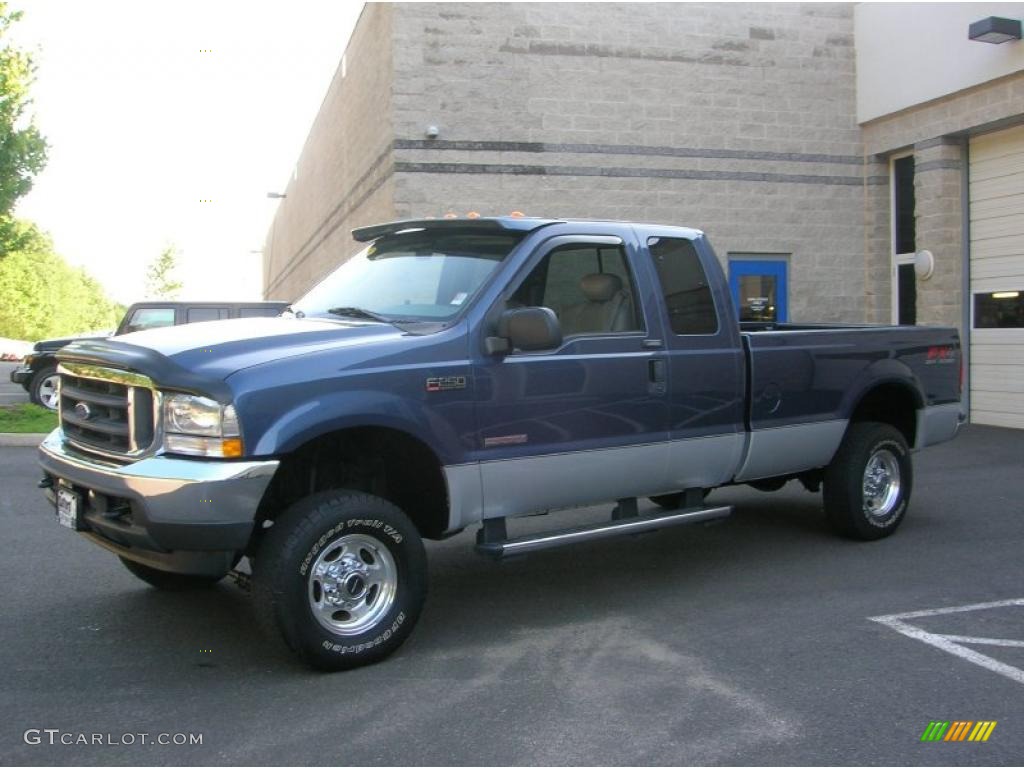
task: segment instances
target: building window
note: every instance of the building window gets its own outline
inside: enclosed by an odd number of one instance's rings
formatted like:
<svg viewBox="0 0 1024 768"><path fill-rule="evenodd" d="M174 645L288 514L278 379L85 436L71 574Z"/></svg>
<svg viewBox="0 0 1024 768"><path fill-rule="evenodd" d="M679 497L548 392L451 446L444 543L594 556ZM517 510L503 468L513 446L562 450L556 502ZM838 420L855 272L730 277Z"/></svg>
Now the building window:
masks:
<svg viewBox="0 0 1024 768"><path fill-rule="evenodd" d="M987 293L979 293L974 295L974 329L1011 328L1024 328L1024 290L1009 290Z"/></svg>
<svg viewBox="0 0 1024 768"><path fill-rule="evenodd" d="M916 249L916 236L914 172L914 159L912 155L892 159L891 167L892 199L892 227L894 264L893 305L894 320L901 325L916 325L916 276L913 262Z"/></svg>

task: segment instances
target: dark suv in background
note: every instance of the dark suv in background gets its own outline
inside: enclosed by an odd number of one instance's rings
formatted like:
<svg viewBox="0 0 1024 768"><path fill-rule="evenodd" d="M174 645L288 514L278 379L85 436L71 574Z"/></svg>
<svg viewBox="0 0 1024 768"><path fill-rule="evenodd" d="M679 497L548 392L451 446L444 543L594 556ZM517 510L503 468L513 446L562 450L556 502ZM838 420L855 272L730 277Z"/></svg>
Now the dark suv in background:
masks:
<svg viewBox="0 0 1024 768"><path fill-rule="evenodd" d="M167 326L226 319L277 316L288 306L288 302L197 302L154 301L137 303L130 305L113 336ZM9 374L11 381L23 385L33 403L55 410L58 404L56 352L71 342L91 338L106 338L108 334L93 337L82 336L43 340L36 343L32 352L24 358L23 364Z"/></svg>

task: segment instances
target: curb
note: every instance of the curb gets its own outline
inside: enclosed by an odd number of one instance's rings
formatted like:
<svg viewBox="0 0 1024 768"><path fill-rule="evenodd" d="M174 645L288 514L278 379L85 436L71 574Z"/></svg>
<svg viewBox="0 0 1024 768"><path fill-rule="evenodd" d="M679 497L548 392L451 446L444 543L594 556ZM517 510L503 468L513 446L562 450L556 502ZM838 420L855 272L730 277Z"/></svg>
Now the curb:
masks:
<svg viewBox="0 0 1024 768"><path fill-rule="evenodd" d="M0 447L36 447L46 438L49 433L0 433Z"/></svg>

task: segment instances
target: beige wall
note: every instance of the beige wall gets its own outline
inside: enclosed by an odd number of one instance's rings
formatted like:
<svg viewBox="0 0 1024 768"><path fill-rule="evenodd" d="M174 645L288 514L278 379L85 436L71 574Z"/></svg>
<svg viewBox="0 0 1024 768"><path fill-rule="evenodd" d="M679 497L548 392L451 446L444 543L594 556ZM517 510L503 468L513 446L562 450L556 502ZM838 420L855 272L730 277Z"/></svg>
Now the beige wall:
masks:
<svg viewBox="0 0 1024 768"><path fill-rule="evenodd" d="M862 146L855 116L853 10L850 4L396 4L395 9L395 54L396 210L402 217L477 210L486 214L522 210L532 215L640 220L689 225L706 230L723 260L729 252L790 255L790 316L798 320L861 320L864 316L864 172ZM442 129L437 141L424 139L424 128L433 123Z"/></svg>
<svg viewBox="0 0 1024 768"><path fill-rule="evenodd" d="M289 180L264 246L264 294L267 299L294 300L357 249L349 234L351 228L394 218L391 142L392 136L392 7L388 4L367 3L336 72L298 160L294 177Z"/></svg>
<svg viewBox="0 0 1024 768"><path fill-rule="evenodd" d="M857 4L855 11L855 32L857 63L857 116L861 123L991 81L1024 70L1024 43L990 44L968 40L968 27L973 22L991 16L1019 19L1024 15L1024 4L980 2L968 3L867 3Z"/></svg>

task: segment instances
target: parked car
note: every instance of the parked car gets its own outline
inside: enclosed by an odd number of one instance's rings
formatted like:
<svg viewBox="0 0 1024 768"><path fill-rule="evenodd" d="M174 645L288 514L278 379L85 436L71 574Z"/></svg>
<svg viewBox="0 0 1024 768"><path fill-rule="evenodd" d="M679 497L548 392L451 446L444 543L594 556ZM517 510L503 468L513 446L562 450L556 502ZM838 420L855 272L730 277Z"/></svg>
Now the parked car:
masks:
<svg viewBox="0 0 1024 768"><path fill-rule="evenodd" d="M512 218L405 221L355 230L354 238L369 245L299 300L283 317L207 324L201 332L171 327L113 339L78 341L62 349L62 424L39 448L45 489L61 523L115 554L133 574L159 588L175 589L213 584L249 556L257 615L303 659L318 668L343 669L383 659L409 637L428 592L424 539L442 539L474 525L480 552L497 558L601 538L723 518L731 508L703 502L708 489L743 482L768 492L796 479L812 492L824 487L824 512L838 534L865 541L892 535L907 513L913 481L912 451L953 438L963 420L960 341L954 328L738 323L724 274L704 234L694 229L658 225ZM611 518L583 526L514 537L507 526L514 517L616 501ZM639 507L644 496L663 508Z"/></svg>
<svg viewBox="0 0 1024 768"><path fill-rule="evenodd" d="M184 302L156 301L131 304L113 335L120 335L160 327L206 321L236 318L276 316L287 307L287 302ZM78 336L44 340L34 344L32 352L25 356L21 366L10 372L10 380L23 386L33 403L56 411L58 405L56 352L73 341L89 338L96 339L110 337L110 332L86 336Z"/></svg>

